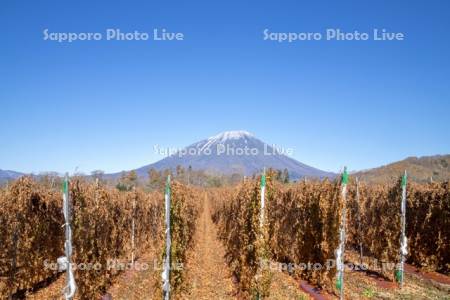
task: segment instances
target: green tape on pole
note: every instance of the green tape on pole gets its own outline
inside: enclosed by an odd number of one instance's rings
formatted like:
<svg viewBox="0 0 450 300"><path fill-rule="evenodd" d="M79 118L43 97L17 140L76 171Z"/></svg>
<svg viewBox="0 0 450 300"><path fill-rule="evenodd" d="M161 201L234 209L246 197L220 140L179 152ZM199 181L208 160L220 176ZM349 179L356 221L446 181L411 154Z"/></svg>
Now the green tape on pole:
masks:
<svg viewBox="0 0 450 300"><path fill-rule="evenodd" d="M63 192L64 194L67 193L68 189L68 180L65 179L63 183Z"/></svg>
<svg viewBox="0 0 450 300"><path fill-rule="evenodd" d="M396 270L395 273L395 277L397 282L401 282L402 281L403 273L401 270Z"/></svg>
<svg viewBox="0 0 450 300"><path fill-rule="evenodd" d="M348 176L347 169L345 166L344 171L342 175L342 184L346 184L344 185L348 184Z"/></svg>
<svg viewBox="0 0 450 300"><path fill-rule="evenodd" d="M170 176L167 177L167 178L165 190L166 194L170 194Z"/></svg>
<svg viewBox="0 0 450 300"><path fill-rule="evenodd" d="M339 290L343 289L342 288L342 282L341 278L338 278L336 284L336 288Z"/></svg>
<svg viewBox="0 0 450 300"><path fill-rule="evenodd" d="M266 183L266 177L264 173L261 178L261 187L265 187Z"/></svg>
<svg viewBox="0 0 450 300"><path fill-rule="evenodd" d="M405 173L402 177L401 184L402 187L405 187L407 183L407 178L406 171Z"/></svg>

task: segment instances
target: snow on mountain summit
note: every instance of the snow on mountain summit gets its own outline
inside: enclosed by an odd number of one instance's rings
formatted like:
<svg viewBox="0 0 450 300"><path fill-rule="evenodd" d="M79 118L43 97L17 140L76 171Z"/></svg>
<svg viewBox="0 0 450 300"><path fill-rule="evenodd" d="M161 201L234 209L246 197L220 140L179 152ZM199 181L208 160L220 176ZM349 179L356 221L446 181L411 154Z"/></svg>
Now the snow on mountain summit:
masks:
<svg viewBox="0 0 450 300"><path fill-rule="evenodd" d="M253 137L253 135L247 131L241 130L237 130L239 131L227 131L220 133L205 140L199 143L201 148L200 151L204 151L204 150L209 148L212 145L222 144L228 141L233 140L239 140L245 138Z"/></svg>
<svg viewBox="0 0 450 300"><path fill-rule="evenodd" d="M227 140L240 139L246 137L253 137L253 135L247 131L242 130L238 130L236 131L226 131L216 135L209 138L208 137L208 141L218 141L223 142Z"/></svg>

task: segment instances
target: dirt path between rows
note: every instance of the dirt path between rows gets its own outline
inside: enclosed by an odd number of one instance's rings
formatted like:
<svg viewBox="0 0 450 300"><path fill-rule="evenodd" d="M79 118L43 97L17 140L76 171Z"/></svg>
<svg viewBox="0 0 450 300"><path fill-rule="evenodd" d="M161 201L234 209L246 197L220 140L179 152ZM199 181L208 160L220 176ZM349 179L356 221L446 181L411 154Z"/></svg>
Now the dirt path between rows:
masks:
<svg viewBox="0 0 450 300"><path fill-rule="evenodd" d="M225 299L237 299L231 273L224 258L225 250L222 242L218 239L217 228L213 223L211 217L212 212L210 206L209 200L205 194L203 201L203 207L196 230L193 257L189 260L187 277L190 282L190 294L185 297L188 299L212 299L216 300ZM272 282L270 290L270 295L266 300L309 299L308 295L300 290L297 282L290 276L282 272L275 272L272 278Z"/></svg>
<svg viewBox="0 0 450 300"><path fill-rule="evenodd" d="M154 268L155 250L153 250L146 253L136 261L136 267L133 269L127 270L114 279L114 282L109 289L107 294L101 300L129 300L152 299L156 296L155 293L156 279L159 271ZM143 266L149 266L147 268Z"/></svg>
<svg viewBox="0 0 450 300"><path fill-rule="evenodd" d="M195 238L193 255L189 262L188 269L188 277L190 288L190 292L189 299L234 299L233 294L233 286L230 272L224 258L225 251L221 243L217 238L216 228L211 219L211 212L208 198L206 194L203 200L203 209L199 218Z"/></svg>

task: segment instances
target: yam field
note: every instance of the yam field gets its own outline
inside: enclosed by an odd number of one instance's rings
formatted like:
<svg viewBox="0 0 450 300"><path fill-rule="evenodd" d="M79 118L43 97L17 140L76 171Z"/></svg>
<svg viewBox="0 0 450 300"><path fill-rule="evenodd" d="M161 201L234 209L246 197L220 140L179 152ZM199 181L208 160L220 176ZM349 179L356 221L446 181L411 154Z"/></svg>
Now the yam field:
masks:
<svg viewBox="0 0 450 300"><path fill-rule="evenodd" d="M273 175L269 172L255 179L247 179L235 186L216 188L202 188L168 180L165 188L149 192L139 187L123 191L79 177L68 178L62 187L41 184L28 177L22 177L0 190L0 299L325 299L450 299L450 182L419 184L400 179L388 185L377 185L360 182L345 173L334 181L304 180L294 183L282 184L272 179Z"/></svg>

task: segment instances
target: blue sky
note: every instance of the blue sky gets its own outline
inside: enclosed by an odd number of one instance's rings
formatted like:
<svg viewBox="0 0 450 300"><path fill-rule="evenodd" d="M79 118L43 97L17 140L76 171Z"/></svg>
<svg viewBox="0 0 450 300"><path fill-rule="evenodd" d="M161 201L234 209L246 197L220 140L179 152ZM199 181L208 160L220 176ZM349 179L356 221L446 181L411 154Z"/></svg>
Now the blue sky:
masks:
<svg viewBox="0 0 450 300"><path fill-rule="evenodd" d="M5 1L0 10L0 25L3 29L0 53L0 168L28 172L51 170L61 172L77 170L88 172L97 169L113 172L139 167L162 158L153 149L156 144L166 147L181 147L226 130L245 129L267 142L294 149L294 158L323 170L338 171L344 164L354 170L374 167L408 157L450 153L450 44L448 40L450 1L319 1L304 3L300 1L171 1L155 3L148 1L33 1ZM405 33L405 41L306 41L294 43L280 43L262 40L265 28L273 32L322 32L328 28L339 28L344 31L370 32L375 28ZM43 40L43 31L46 27L51 32L103 32L108 28L119 28L122 32L132 31L151 32L155 28L184 33L185 41L171 42L143 41L91 41L64 43Z"/></svg>

